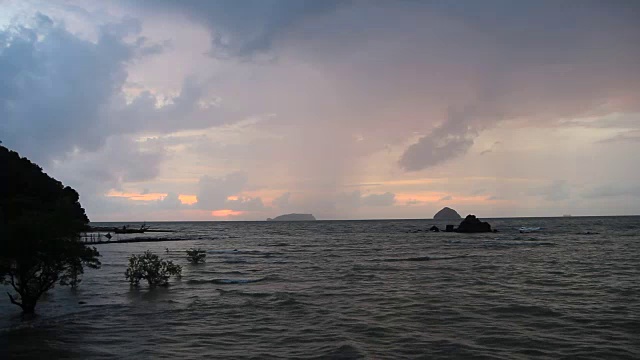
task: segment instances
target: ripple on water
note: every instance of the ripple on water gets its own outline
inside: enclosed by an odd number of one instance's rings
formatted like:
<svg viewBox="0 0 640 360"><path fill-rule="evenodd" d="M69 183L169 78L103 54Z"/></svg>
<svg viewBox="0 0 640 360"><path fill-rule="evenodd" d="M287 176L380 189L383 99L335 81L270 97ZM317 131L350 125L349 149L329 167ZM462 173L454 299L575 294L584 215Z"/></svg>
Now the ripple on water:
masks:
<svg viewBox="0 0 640 360"><path fill-rule="evenodd" d="M177 358L366 358L385 359L408 358L640 358L640 351L637 339L640 315L637 260L640 256L640 228L624 226L630 222L639 223L640 218L605 218L599 226L590 226L592 219L500 219L495 222L502 233L476 236L419 231L434 225L429 221L392 221L281 223L175 223L180 229L171 236L190 239L173 243L101 244L103 268L97 272L89 268L77 292L58 287L37 307L42 316L23 322L12 305L0 302L0 358ZM184 266L182 280L172 280L170 287L131 289L123 276L128 256L148 249ZM208 254L206 263L195 266L186 263L184 249L202 247ZM524 226L545 227L545 233L524 236L512 230ZM588 230L602 234L581 234Z"/></svg>

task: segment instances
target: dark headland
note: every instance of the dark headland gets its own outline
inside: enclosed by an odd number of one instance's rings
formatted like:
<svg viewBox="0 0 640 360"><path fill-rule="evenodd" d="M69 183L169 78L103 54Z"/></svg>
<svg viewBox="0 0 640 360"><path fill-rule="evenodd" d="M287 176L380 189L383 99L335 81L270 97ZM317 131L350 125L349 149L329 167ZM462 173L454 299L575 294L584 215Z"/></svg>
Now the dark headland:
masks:
<svg viewBox="0 0 640 360"><path fill-rule="evenodd" d="M317 219L311 214L303 214L293 213L291 214L286 214L278 216L272 219L273 218L268 218L267 221L314 221Z"/></svg>
<svg viewBox="0 0 640 360"><path fill-rule="evenodd" d="M434 220L458 220L463 218L454 210L448 207L444 207L444 208L437 212L433 217Z"/></svg>

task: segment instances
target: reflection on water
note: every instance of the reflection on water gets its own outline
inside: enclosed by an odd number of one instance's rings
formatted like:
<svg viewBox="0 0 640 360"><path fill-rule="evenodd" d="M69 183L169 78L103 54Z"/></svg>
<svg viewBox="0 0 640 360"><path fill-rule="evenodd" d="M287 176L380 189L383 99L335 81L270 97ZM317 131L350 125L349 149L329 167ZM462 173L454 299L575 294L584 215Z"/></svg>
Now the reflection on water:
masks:
<svg viewBox="0 0 640 360"><path fill-rule="evenodd" d="M39 317L22 321L16 306L0 301L0 357L34 358L182 358L201 357L224 358L393 358L426 356L430 358L475 357L524 358L537 357L640 358L637 331L640 326L640 271L637 261L640 254L640 218L571 218L547 219L509 219L489 221L500 233L471 235L427 232L433 221L390 221L269 223L166 223L154 226L176 230L163 235L192 240L155 243L101 244L103 269L88 271L78 290L55 288L38 306ZM124 277L128 255L149 249L183 266L183 277L166 288L131 288ZM198 265L188 264L183 250L193 247L207 249L207 263ZM520 234L521 226L543 226L541 232Z"/></svg>

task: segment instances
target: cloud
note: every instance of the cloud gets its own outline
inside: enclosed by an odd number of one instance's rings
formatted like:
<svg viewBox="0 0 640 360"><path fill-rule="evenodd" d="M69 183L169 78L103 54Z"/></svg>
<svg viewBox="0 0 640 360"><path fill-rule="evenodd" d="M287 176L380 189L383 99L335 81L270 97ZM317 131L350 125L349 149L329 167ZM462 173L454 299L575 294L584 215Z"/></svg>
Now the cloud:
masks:
<svg viewBox="0 0 640 360"><path fill-rule="evenodd" d="M286 192L276 198L272 201L272 205L280 209L285 209L289 206L289 202L291 197L291 193L290 192Z"/></svg>
<svg viewBox="0 0 640 360"><path fill-rule="evenodd" d="M128 136L114 136L105 140L105 144L102 150L98 152L75 152L69 155L62 161L56 161L49 167L54 175L65 179L65 183L84 190L82 194L102 194L111 189L120 189L125 182L143 182L155 178L160 172L161 165L166 155L165 149L147 141L137 141Z"/></svg>
<svg viewBox="0 0 640 360"><path fill-rule="evenodd" d="M0 140L59 175L64 182L83 180L82 199L95 195L88 208L116 206L112 200L98 198L112 187L138 191L146 187L160 193L199 194L201 202L191 210L204 214L211 209L255 209L281 206L326 217L393 216L389 208L363 204L390 203L390 194L404 194L401 201L433 188L416 184L410 191L388 180L411 180L417 177L464 178L472 173L493 178L482 184L489 194L508 195L509 200L528 194L527 186L551 173L576 184L595 166L608 169L607 180L630 184L637 177L631 166L611 165L614 159L630 162L623 152L635 145L635 130L640 106L639 5L634 2L586 1L579 6L542 0L528 3L493 0L456 4L428 1L361 1L341 2L269 0L198 2L140 1L122 0L103 5L86 2L70 10L80 15L65 18L58 9L68 4L44 3L37 8L52 17L37 16L28 23L0 30ZM255 183L248 198L248 183L238 190L218 176L197 180L201 174L224 174L238 169ZM536 204L566 196L567 189L551 183L535 188ZM550 128L576 130L566 144L539 145L550 139L541 133ZM468 184L444 184L438 193L469 194ZM528 178L530 183L515 183L497 192L496 187L507 177ZM488 156L477 156L496 140L505 144ZM369 184L372 191L353 194L351 184ZM227 126L252 116L262 119L242 127ZM261 201L287 192L294 195L265 204ZM597 150L580 147L608 137ZM626 141L626 146L605 146L618 141ZM587 126L574 118L593 119ZM225 190L211 190L220 183ZM504 138L517 133L517 140ZM22 6L33 12L35 5Z"/></svg>
<svg viewBox="0 0 640 360"><path fill-rule="evenodd" d="M244 172L237 171L222 177L214 178L206 175L201 177L198 185L197 200L196 207L209 210L224 209L227 203L228 197L233 196L241 192L246 187L248 180L248 175Z"/></svg>
<svg viewBox="0 0 640 360"><path fill-rule="evenodd" d="M433 129L430 134L419 139L418 142L411 145L405 150L399 161L400 166L409 171L418 171L441 163L450 159L465 154L473 144L473 138L479 133L471 125L467 123L465 117L455 117L449 119L439 126Z"/></svg>
<svg viewBox="0 0 640 360"><path fill-rule="evenodd" d="M185 14L190 18L205 25L210 28L213 48L212 53L217 56L232 56L249 57L270 51L276 41L295 25L306 19L332 12L340 6L351 2L347 0L325 0L321 1L311 0L247 0L240 2L233 0L201 1L195 0L187 0L178 2L167 0L133 1L133 6L142 6L142 10L159 11L168 11Z"/></svg>
<svg viewBox="0 0 640 360"><path fill-rule="evenodd" d="M227 200L224 204L224 208L236 211L260 211L266 209L260 197L240 197L234 200Z"/></svg>
<svg viewBox="0 0 640 360"><path fill-rule="evenodd" d="M541 196L546 200L549 201L557 201L566 200L570 198L571 191L571 187L566 180L553 180L550 184L535 188L528 191L528 195Z"/></svg>
<svg viewBox="0 0 640 360"><path fill-rule="evenodd" d="M61 24L42 14L37 14L29 27L18 25L0 31L0 77L4 80L0 84L0 130L4 143L44 165L76 151L91 152L100 150L110 136L149 132L160 133L189 128L208 127L224 123L221 109L202 109L197 105L205 95L202 84L193 79L186 79L181 91L165 106L158 106L158 99L147 90L127 102L125 91L128 66L146 57L162 53L166 44L156 43L138 35L141 28L140 20L128 18L98 27L98 35L95 42L71 33ZM175 121L186 118L190 121Z"/></svg>
<svg viewBox="0 0 640 360"><path fill-rule="evenodd" d="M173 210L178 209L184 206L176 193L169 193L162 199L157 201L158 203L158 208L163 209L168 209Z"/></svg>
<svg viewBox="0 0 640 360"><path fill-rule="evenodd" d="M632 186L617 184L618 185L610 184L595 187L587 190L583 193L583 197L589 199L606 198L611 197L630 196L635 197L640 196L640 186Z"/></svg>
<svg viewBox="0 0 640 360"><path fill-rule="evenodd" d="M453 200L453 197L450 195L446 195L448 196L445 196L439 199L438 201L448 201Z"/></svg>
<svg viewBox="0 0 640 360"><path fill-rule="evenodd" d="M395 202L395 194L389 192L381 194L372 194L366 195L361 197L361 202L362 206L392 206Z"/></svg>
<svg viewBox="0 0 640 360"><path fill-rule="evenodd" d="M338 196L336 203L337 206L343 208L377 207L382 206L391 206L395 204L395 194L389 192L378 194L370 194L364 195L358 190L348 193L343 193Z"/></svg>
<svg viewBox="0 0 640 360"><path fill-rule="evenodd" d="M500 141L496 141L487 149L480 152L480 155L485 155L485 154L493 152L496 147L502 143Z"/></svg>
<svg viewBox="0 0 640 360"><path fill-rule="evenodd" d="M631 130L624 132L608 138L599 141L597 142L603 144L620 143L636 143L640 142L640 130Z"/></svg>
<svg viewBox="0 0 640 360"><path fill-rule="evenodd" d="M40 163L50 161L53 156L67 153L76 148L83 150L94 150L103 145L104 114L102 107L112 99L114 89L119 87L126 76L123 65L134 58L134 47L124 43L121 38L105 30L96 43L80 40L60 26L54 26L51 18L38 14L33 29L19 26L0 32L3 43L0 47L0 76L3 80L0 86L0 128L4 140L9 146L22 151Z"/></svg>
<svg viewBox="0 0 640 360"><path fill-rule="evenodd" d="M193 206L200 209L209 210L229 210L237 212L256 211L261 211L266 209L260 197L237 196L248 187L248 177L246 172L237 171L221 177L215 178L208 176L202 176L199 181L197 195L196 193L197 201Z"/></svg>

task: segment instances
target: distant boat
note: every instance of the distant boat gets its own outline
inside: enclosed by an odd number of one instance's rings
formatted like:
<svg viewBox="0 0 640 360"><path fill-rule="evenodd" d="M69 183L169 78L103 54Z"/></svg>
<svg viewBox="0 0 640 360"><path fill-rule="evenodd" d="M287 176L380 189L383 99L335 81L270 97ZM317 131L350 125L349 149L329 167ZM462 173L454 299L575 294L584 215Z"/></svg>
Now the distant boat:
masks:
<svg viewBox="0 0 640 360"><path fill-rule="evenodd" d="M519 227L519 232L522 233L528 233L538 231L542 229L541 227L521 227L520 229Z"/></svg>

